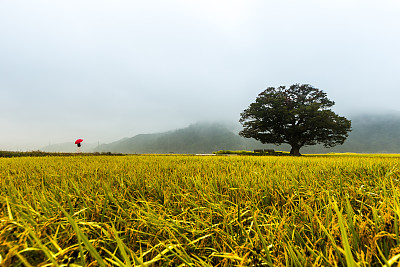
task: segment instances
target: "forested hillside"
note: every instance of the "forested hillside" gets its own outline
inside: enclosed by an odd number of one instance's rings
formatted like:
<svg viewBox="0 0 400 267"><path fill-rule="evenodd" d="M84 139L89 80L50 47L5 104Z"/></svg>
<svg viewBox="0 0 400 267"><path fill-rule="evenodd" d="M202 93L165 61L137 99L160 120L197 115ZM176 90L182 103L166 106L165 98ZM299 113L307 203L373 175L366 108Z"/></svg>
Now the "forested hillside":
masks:
<svg viewBox="0 0 400 267"><path fill-rule="evenodd" d="M247 150L259 147L268 147L254 140L242 138L222 125L217 123L197 123L185 128L163 133L149 134L141 134L130 138L126 138L119 141L104 145L99 146L95 151L104 152L139 153L211 153L215 151L228 149L233 150Z"/></svg>
<svg viewBox="0 0 400 267"><path fill-rule="evenodd" d="M211 153L220 150L250 150L264 148L271 148L277 150L289 151L291 147L283 145L278 147L271 144L263 144L253 139L248 139L238 136L237 131L231 130L235 127L229 127L220 123L197 123L184 128L172 131L162 133L146 134L140 134L130 138L125 138L115 142L101 145L95 148L92 144L83 144L84 151L102 152L135 153ZM388 115L364 115L351 117L352 123L352 129L348 138L343 145L330 148L325 148L319 145L301 148L301 153L318 153L341 152L372 153L400 153L400 115L394 114ZM44 151L69 152L73 152L77 149L74 144L69 143L65 144L57 144L40 149Z"/></svg>
<svg viewBox="0 0 400 267"><path fill-rule="evenodd" d="M262 148L272 148L276 150L289 150L290 148L284 145L278 147L271 144L263 144L253 139L242 138L222 124L214 123L197 123L185 128L169 132L153 134L143 134L130 138L126 138L116 142L99 146L96 151L104 152L139 153L210 153L220 150L250 150ZM355 152L360 153L400 153L400 116L396 114L388 115L369 115L355 116L352 120L352 129L347 140L343 145L330 148L325 148L319 145L302 148L301 153Z"/></svg>

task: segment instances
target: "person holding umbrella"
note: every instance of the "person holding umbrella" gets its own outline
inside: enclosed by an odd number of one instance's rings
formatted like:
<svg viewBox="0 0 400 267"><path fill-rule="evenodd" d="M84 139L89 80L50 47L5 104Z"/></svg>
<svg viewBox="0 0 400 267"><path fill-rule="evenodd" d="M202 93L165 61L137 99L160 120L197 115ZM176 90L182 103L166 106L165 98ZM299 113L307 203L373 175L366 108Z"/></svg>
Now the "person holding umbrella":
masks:
<svg viewBox="0 0 400 267"><path fill-rule="evenodd" d="M77 152L75 153L81 153L81 149L79 148L81 148L81 144L83 141L83 139L77 139L75 142L75 143L77 146Z"/></svg>

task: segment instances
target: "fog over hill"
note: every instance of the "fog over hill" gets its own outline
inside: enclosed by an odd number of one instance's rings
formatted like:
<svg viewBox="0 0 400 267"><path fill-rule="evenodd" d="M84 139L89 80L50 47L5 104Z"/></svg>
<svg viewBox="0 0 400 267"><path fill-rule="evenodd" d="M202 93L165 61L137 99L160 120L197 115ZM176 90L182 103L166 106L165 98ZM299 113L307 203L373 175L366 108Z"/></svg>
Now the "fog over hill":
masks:
<svg viewBox="0 0 400 267"><path fill-rule="evenodd" d="M400 97L398 67L400 60L400 34L396 34L400 23L400 1L346 0L327 1L305 0L256 0L246 1L214 0L192 1L177 0L121 1L69 0L13 1L0 1L0 100L1 150L36 150L49 144L56 144L83 138L85 143L107 143L144 133L158 133L182 128L199 121L237 121L240 113L266 88L302 84L309 84L324 91L335 104L335 113L346 115L361 112L400 111L399 101Z"/></svg>
<svg viewBox="0 0 400 267"><path fill-rule="evenodd" d="M291 147L284 145L278 147L271 144L263 144L253 139L249 139L241 137L237 134L241 127L236 124L205 122L193 124L181 129L166 132L149 134L140 134L133 137L123 139L107 144L98 145L87 143L83 143L82 152L110 152L127 153L132 154L139 153L211 153L220 150L250 150L262 148L271 148L277 150L289 151ZM344 144L331 148L325 148L320 145L305 147L301 148L301 153L318 153L341 152L372 153L400 153L400 114L392 114L378 115L361 115L352 117L352 130ZM72 142L51 145L40 149L44 151L55 152L76 152L76 147Z"/></svg>
<svg viewBox="0 0 400 267"><path fill-rule="evenodd" d="M352 132L350 132L349 136L343 145L334 147L329 149L323 148L319 146L305 148L303 152L306 151L321 153L334 152L346 152L369 153L400 153L400 115L395 113L390 114L370 115L367 114L356 116L352 119Z"/></svg>
<svg viewBox="0 0 400 267"><path fill-rule="evenodd" d="M251 149L261 145L257 141L250 139L246 139L239 136L222 124L218 123L205 122L193 124L185 128L163 133L149 134L143 134L137 135L131 138L126 138L112 143L99 146L94 150L101 152L141 153L211 153L215 151L228 149L235 150L242 150ZM268 147L265 145L260 146Z"/></svg>

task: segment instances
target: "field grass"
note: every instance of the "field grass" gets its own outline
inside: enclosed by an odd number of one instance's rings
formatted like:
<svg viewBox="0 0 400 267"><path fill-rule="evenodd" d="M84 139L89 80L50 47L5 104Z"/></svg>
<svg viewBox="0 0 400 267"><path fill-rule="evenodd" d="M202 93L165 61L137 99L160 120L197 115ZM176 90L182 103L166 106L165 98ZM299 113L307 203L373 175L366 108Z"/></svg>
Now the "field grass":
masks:
<svg viewBox="0 0 400 267"><path fill-rule="evenodd" d="M332 155L299 157L209 156L126 156L24 157L0 159L0 266L383 266L395 266L400 255L399 219L400 213L400 159L398 155Z"/></svg>

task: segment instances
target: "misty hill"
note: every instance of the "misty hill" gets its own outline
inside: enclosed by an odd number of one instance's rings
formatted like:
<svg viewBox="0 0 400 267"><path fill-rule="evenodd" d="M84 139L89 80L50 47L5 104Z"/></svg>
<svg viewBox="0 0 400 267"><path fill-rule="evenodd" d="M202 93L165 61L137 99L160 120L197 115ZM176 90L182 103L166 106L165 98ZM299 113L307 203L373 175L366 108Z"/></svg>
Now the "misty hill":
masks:
<svg viewBox="0 0 400 267"><path fill-rule="evenodd" d="M100 145L94 151L103 152L138 153L211 153L220 150L249 150L261 147L266 148L271 146L261 144L255 140L243 138L234 133L225 126L217 123L196 123L185 128L163 133L149 134L140 134L131 138L127 138L108 144Z"/></svg>
<svg viewBox="0 0 400 267"><path fill-rule="evenodd" d="M146 134L140 134L130 138L125 138L115 142L101 145L97 147L94 144L84 143L82 147L82 152L94 152L137 153L210 153L220 150L250 150L264 148L271 148L277 150L290 151L289 145L276 146L268 144L264 145L253 139L242 138L229 127L219 123L196 123L185 128L162 133ZM301 148L301 153L318 153L341 152L372 153L400 153L400 114L390 114L388 115L364 115L351 117L352 123L352 131L346 141L343 145L330 148L325 148L319 145ZM49 145L40 150L50 152L76 152L76 146L72 142Z"/></svg>
<svg viewBox="0 0 400 267"><path fill-rule="evenodd" d="M343 145L328 149L321 146L312 146L301 149L303 153L317 153L340 152L372 153L400 153L400 114L382 114L380 115L364 115L352 117L352 132L350 132L349 136Z"/></svg>
<svg viewBox="0 0 400 267"><path fill-rule="evenodd" d="M211 153L220 150L251 150L261 148L271 148L277 150L290 151L289 145L276 146L268 144L264 145L253 139L242 138L222 124L214 123L197 123L185 128L163 133L149 134L141 134L130 138L126 138L112 143L99 146L94 150L101 152L141 153ZM352 118L352 129L347 140L343 145L330 148L325 148L321 145L305 147L301 148L302 153L356 152L357 153L400 153L400 114L390 114L388 115L368 115L356 116Z"/></svg>

